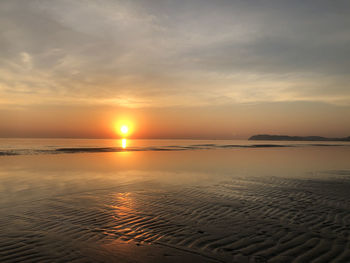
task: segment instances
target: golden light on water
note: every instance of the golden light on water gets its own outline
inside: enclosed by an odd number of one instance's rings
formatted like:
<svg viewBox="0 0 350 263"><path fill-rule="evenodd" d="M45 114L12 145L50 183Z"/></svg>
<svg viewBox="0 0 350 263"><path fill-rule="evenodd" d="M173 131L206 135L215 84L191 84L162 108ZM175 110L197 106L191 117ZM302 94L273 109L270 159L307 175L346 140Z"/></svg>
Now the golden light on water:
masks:
<svg viewBox="0 0 350 263"><path fill-rule="evenodd" d="M126 139L122 139L121 142L122 147L124 150L127 146L127 140Z"/></svg>

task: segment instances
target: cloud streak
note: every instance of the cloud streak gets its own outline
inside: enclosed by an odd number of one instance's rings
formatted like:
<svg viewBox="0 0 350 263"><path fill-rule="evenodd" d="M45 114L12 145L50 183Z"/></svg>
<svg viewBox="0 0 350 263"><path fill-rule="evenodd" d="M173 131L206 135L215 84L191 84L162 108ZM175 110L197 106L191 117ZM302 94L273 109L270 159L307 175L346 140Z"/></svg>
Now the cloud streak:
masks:
<svg viewBox="0 0 350 263"><path fill-rule="evenodd" d="M291 101L312 101L345 105L350 105L350 58L350 7L347 1L173 1L39 1L12 0L0 2L0 89L1 105L26 105L51 103L62 104L101 104L131 107L153 107L270 102Z"/></svg>

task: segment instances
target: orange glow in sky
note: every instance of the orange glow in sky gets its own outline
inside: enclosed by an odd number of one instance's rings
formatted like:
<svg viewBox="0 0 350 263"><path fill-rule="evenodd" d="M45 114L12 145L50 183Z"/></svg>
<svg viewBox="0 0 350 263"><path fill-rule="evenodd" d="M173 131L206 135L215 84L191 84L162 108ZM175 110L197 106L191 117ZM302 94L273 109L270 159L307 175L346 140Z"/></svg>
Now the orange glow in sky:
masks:
<svg viewBox="0 0 350 263"><path fill-rule="evenodd" d="M0 138L80 138L127 139L245 139L257 134L268 134L302 136L345 137L350 136L350 76L349 71L350 43L350 1L295 1L273 1L210 1L188 0L185 7L180 1L133 1L113 1L109 0L91 1L0 1ZM157 43L156 49L152 44Z"/></svg>

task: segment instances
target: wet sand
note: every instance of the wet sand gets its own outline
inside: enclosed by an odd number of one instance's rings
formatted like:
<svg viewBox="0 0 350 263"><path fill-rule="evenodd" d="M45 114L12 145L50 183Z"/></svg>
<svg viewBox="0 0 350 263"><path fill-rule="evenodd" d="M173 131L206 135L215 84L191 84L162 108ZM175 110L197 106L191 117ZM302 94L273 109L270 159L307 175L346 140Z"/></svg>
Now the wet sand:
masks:
<svg viewBox="0 0 350 263"><path fill-rule="evenodd" d="M314 149L256 149L192 151L181 152L72 154L64 154L57 156L8 156L0 158L0 216L0 262L256 262L350 262L350 166L347 161L349 149L330 148Z"/></svg>

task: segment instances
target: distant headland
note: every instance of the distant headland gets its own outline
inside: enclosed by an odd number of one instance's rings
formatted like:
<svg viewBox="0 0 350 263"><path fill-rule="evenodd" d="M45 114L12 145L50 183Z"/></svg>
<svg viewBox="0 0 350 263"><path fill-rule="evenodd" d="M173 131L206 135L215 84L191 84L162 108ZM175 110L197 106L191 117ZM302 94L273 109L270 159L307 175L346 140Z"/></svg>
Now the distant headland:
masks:
<svg viewBox="0 0 350 263"><path fill-rule="evenodd" d="M282 141L350 141L350 135L349 137L341 138L330 138L318 136L298 136L278 135L272 135L264 134L262 135L255 135L250 137L249 140L263 140Z"/></svg>

